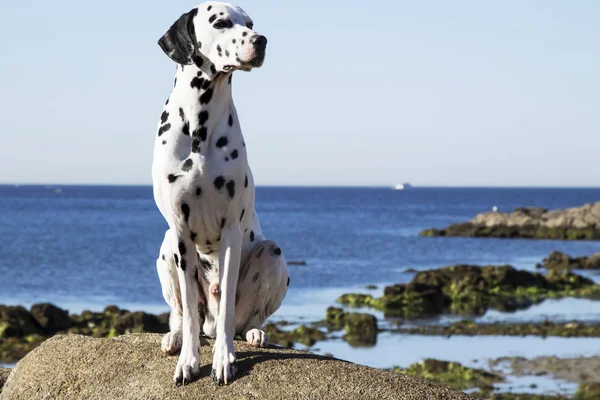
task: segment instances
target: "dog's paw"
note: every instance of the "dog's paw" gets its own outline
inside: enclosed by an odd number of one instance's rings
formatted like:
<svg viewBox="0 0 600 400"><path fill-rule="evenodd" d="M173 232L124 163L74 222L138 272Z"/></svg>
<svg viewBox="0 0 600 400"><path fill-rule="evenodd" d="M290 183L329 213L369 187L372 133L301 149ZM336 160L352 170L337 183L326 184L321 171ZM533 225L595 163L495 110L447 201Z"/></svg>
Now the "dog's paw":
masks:
<svg viewBox="0 0 600 400"><path fill-rule="evenodd" d="M254 347L266 347L268 342L268 338L264 331L255 328L250 330L246 334L246 339L248 344Z"/></svg>
<svg viewBox="0 0 600 400"><path fill-rule="evenodd" d="M184 385L193 381L197 379L199 375L199 360L198 354L192 354L192 352L181 352L175 371L174 378L173 377L176 386Z"/></svg>
<svg viewBox="0 0 600 400"><path fill-rule="evenodd" d="M169 355L174 355L181 349L182 341L182 335L181 331L171 331L164 335L161 342L161 353Z"/></svg>
<svg viewBox="0 0 600 400"><path fill-rule="evenodd" d="M234 380L237 370L236 361L236 357L233 345L233 343L222 342L217 339L215 343L211 376L217 385L229 384Z"/></svg>

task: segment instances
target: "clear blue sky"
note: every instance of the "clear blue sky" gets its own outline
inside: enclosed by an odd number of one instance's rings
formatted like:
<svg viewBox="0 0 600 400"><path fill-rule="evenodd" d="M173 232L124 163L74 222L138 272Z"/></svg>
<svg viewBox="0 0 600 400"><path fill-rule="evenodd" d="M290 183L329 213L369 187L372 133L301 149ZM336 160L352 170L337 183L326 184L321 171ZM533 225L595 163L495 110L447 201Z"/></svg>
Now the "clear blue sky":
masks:
<svg viewBox="0 0 600 400"><path fill-rule="evenodd" d="M256 181L260 185L387 185L407 181L417 185L505 186L510 185L561 186L600 186L600 2L594 0L562 1L555 0L461 1L323 1L239 0L238 4L254 19L255 29L269 38L266 62L260 70L234 75L234 93ZM0 5L0 107L2 119L0 154L0 183L150 183L152 150L159 114L173 84L174 66L155 43L177 17L199 3L191 1L36 1L20 0Z"/></svg>

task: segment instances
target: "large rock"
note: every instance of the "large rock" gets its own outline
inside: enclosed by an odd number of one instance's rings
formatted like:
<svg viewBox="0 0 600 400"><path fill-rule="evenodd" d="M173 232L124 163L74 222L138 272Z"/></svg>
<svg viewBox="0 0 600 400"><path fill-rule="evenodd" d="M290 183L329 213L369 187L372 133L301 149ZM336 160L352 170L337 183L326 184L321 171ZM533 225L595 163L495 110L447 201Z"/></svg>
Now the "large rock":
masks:
<svg viewBox="0 0 600 400"><path fill-rule="evenodd" d="M209 378L212 342L203 341L201 379L183 387L176 387L172 381L172 375L178 358L160 355L160 334L134 334L109 339L98 339L76 335L60 335L49 339L19 362L10 375L0 398L4 400L15 399L141 399L299 399L351 399L470 399L474 398L457 390L425 380L389 371L379 370L305 352L280 348L256 349L236 341L238 364L238 379L228 386L219 387Z"/></svg>
<svg viewBox="0 0 600 400"><path fill-rule="evenodd" d="M0 394L2 393L2 389L11 371L10 369L4 368L0 368Z"/></svg>
<svg viewBox="0 0 600 400"><path fill-rule="evenodd" d="M543 239L591 240L600 240L600 201L578 207L549 211L538 207L518 208L511 213L491 212L480 214L468 222L455 224L443 229L429 229L421 232L421 236L456 236L479 237L518 238Z"/></svg>

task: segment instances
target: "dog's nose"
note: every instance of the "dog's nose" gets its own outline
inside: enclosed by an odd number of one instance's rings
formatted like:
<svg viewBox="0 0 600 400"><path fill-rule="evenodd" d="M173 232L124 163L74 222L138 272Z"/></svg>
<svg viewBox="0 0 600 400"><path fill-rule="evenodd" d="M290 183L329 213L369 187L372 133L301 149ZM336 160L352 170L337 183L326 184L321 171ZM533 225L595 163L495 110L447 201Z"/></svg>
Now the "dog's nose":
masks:
<svg viewBox="0 0 600 400"><path fill-rule="evenodd" d="M254 35L250 40L251 44L258 48L262 48L266 47L267 43L267 39L265 36L261 35Z"/></svg>

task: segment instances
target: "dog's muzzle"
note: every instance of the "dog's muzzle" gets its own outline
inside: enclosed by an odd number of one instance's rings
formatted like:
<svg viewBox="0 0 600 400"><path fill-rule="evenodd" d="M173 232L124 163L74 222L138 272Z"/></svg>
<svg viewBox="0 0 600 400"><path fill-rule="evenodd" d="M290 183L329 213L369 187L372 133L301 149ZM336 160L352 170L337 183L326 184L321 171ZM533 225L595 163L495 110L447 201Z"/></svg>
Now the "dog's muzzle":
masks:
<svg viewBox="0 0 600 400"><path fill-rule="evenodd" d="M255 35L250 38L250 42L253 46L255 56L247 63L255 67L261 66L264 60L266 51L267 39L264 35Z"/></svg>

